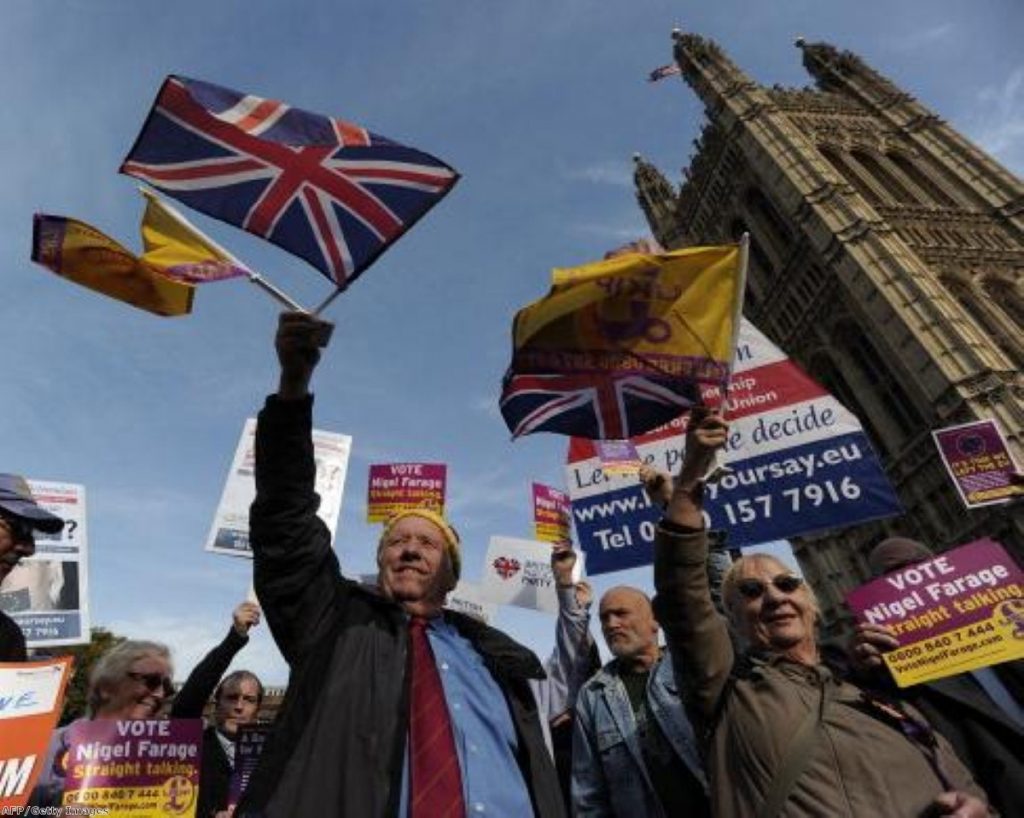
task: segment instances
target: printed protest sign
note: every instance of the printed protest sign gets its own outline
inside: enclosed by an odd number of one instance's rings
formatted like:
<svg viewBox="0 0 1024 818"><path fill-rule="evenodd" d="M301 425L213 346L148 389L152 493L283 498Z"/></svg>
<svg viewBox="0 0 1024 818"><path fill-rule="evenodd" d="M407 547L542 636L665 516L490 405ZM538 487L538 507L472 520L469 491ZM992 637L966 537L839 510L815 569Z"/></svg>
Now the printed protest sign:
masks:
<svg viewBox="0 0 1024 818"><path fill-rule="evenodd" d="M369 470L367 505L367 521L372 523L384 521L400 510L416 507L428 507L443 514L444 509L446 485L446 465L424 463L372 464Z"/></svg>
<svg viewBox="0 0 1024 818"><path fill-rule="evenodd" d="M889 626L899 641L899 648L883 656L898 686L904 687L998 663L1024 658L1024 574L1000 545L986 537L864 584L847 595L847 602L860 622Z"/></svg>
<svg viewBox="0 0 1024 818"><path fill-rule="evenodd" d="M0 609L13 618L25 634L26 644L31 648L88 643L90 626L87 587L87 569L88 541L85 488L81 485L29 479L29 485L35 499L44 508L65 520L64 530L53 535L38 530L35 535L36 550L34 556L22 560L8 575L0 589Z"/></svg>
<svg viewBox="0 0 1024 818"><path fill-rule="evenodd" d="M445 605L448 609L458 611L488 624L494 619L497 611L497 606L485 600L481 587L477 584L468 582L460 579L455 589L449 593Z"/></svg>
<svg viewBox="0 0 1024 818"><path fill-rule="evenodd" d="M205 547L207 551L235 556L252 557L249 541L249 508L255 497L254 468L256 419L246 420ZM347 435L313 429L312 435L316 466L315 489L321 500L317 514L328 527L333 539L336 534L352 442L352 438Z"/></svg>
<svg viewBox="0 0 1024 818"><path fill-rule="evenodd" d="M571 538L570 521L570 502L567 494L552 487L537 483L532 483L532 490L535 536L537 540L554 543L570 542Z"/></svg>
<svg viewBox="0 0 1024 818"><path fill-rule="evenodd" d="M105 809L107 814L132 818L165 818L170 815L186 818L195 818L201 761L202 723L201 719L176 719L172 720L90 720L71 723L66 736L66 773L63 804L78 804Z"/></svg>
<svg viewBox="0 0 1024 818"><path fill-rule="evenodd" d="M485 560L483 579L481 585L482 596L486 601L498 605L512 605L557 614L558 604L553 573L551 569L551 544L499 536L492 536Z"/></svg>
<svg viewBox="0 0 1024 818"><path fill-rule="evenodd" d="M728 547L739 547L897 514L901 508L857 419L811 379L746 320L740 332L736 367L725 408L731 427L723 459L732 469L706 488L705 511L709 527L726 531ZM636 478L605 474L591 441L574 437L569 448L567 479L577 537L587 556L588 573L595 575L653 562L653 541L660 510L651 506ZM676 475L682 463L686 417L633 440L643 462ZM714 390L704 393L708 404L722 403Z"/></svg>
<svg viewBox="0 0 1024 818"><path fill-rule="evenodd" d="M258 765L266 741L271 731L271 726L266 724L243 724L238 726L235 741L234 764L229 784L228 811L234 810L248 786L250 780Z"/></svg>
<svg viewBox="0 0 1024 818"><path fill-rule="evenodd" d="M990 419L955 426L933 432L933 436L947 470L957 489L963 503L969 508L1008 502L1015 497L1024 496L1024 486L1013 484L1012 476L1016 470L1011 454L996 422Z"/></svg>
<svg viewBox="0 0 1024 818"><path fill-rule="evenodd" d="M29 798L41 772L52 733L60 715L64 692L71 665L70 657L50 660L22 663L0 663L0 814L20 815Z"/></svg>

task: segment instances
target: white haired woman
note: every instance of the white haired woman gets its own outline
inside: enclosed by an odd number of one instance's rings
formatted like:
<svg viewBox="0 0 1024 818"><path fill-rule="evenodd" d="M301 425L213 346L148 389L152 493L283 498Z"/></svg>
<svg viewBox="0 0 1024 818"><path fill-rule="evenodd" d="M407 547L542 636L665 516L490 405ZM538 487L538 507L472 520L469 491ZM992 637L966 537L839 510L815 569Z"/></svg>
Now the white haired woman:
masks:
<svg viewBox="0 0 1024 818"><path fill-rule="evenodd" d="M729 429L716 413L704 413L691 418L682 470L671 490L655 542L656 614L665 631L680 683L687 692L695 724L704 737L714 814L720 818L840 816L847 818L919 818L925 815L981 818L989 813L984 796L943 738L937 737L918 715L873 697L833 673L822 659L816 636L817 603L806 584L771 555L748 556L732 567L723 587L725 610L744 650L736 652L725 621L713 608L706 568L707 540L703 515L703 478L717 448L723 446ZM653 496L666 494L668 476L647 471L642 477Z"/></svg>
<svg viewBox="0 0 1024 818"><path fill-rule="evenodd" d="M54 731L38 783L30 801L33 806L60 806L64 783L64 763L69 732L74 725L83 721L99 719L154 719L160 716L165 703L174 693L172 678L173 670L169 648L161 643L139 640L125 640L107 651L97 662L91 671L87 696L87 715Z"/></svg>

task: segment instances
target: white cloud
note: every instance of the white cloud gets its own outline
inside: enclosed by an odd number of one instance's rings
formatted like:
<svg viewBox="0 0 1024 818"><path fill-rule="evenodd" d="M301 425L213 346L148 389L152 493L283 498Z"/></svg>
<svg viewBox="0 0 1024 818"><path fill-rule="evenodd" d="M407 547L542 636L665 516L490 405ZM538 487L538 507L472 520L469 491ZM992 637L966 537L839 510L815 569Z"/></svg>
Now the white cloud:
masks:
<svg viewBox="0 0 1024 818"><path fill-rule="evenodd" d="M583 181L591 183L624 187L633 187L633 173L631 164L625 161L607 160L605 161L597 162L585 167L570 169L564 172L564 178L573 181Z"/></svg>
<svg viewBox="0 0 1024 818"><path fill-rule="evenodd" d="M589 222L572 224L571 228L574 232L586 235L597 236L610 241L623 242L634 241L649 235L650 231L648 227L638 222L632 223L613 224Z"/></svg>
<svg viewBox="0 0 1024 818"><path fill-rule="evenodd" d="M926 28L920 29L896 38L889 38L888 45L893 51L906 52L938 44L949 40L955 29L954 25L950 22L945 22Z"/></svg>
<svg viewBox="0 0 1024 818"><path fill-rule="evenodd" d="M977 92L978 112L973 118L975 126L973 130L976 139L984 149L996 156L1013 170L1019 171L1024 162L1024 66L1019 66L1010 72L1003 84L990 86Z"/></svg>
<svg viewBox="0 0 1024 818"><path fill-rule="evenodd" d="M149 614L126 620L115 620L104 625L113 633L131 638L151 640L167 644L171 648L175 671L175 681L183 681L200 660L223 640L230 624L228 620L216 621L199 614L192 617L175 617L158 614ZM257 674L265 684L280 685L287 683L288 668L276 647L265 624L261 624L252 632L249 644L237 655L231 668L245 668Z"/></svg>

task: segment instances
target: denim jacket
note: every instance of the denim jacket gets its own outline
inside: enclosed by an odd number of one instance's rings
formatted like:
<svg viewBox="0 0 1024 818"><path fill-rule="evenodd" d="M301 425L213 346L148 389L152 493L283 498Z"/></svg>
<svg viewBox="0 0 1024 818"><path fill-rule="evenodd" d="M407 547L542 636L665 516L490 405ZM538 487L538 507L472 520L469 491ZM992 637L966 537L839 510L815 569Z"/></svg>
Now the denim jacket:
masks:
<svg viewBox="0 0 1024 818"><path fill-rule="evenodd" d="M576 818L666 818L644 764L632 710L625 687L619 677L617 661L612 661L586 683L578 695L572 762L572 796ZM649 710L679 757L707 790L707 781L700 759L695 736L678 693L670 657L666 652L659 660L648 679L647 696Z"/></svg>

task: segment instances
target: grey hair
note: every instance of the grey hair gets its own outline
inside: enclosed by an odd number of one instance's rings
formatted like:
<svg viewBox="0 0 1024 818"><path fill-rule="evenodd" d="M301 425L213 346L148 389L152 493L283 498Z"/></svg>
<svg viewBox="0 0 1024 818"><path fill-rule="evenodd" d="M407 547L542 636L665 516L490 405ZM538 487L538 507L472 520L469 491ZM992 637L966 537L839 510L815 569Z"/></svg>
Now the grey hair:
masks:
<svg viewBox="0 0 1024 818"><path fill-rule="evenodd" d="M139 660L155 656L163 659L173 667L169 648L165 644L144 640L125 640L107 651L95 664L90 675L87 699L88 715L94 718L104 704L103 688L119 684L127 675L132 665Z"/></svg>

